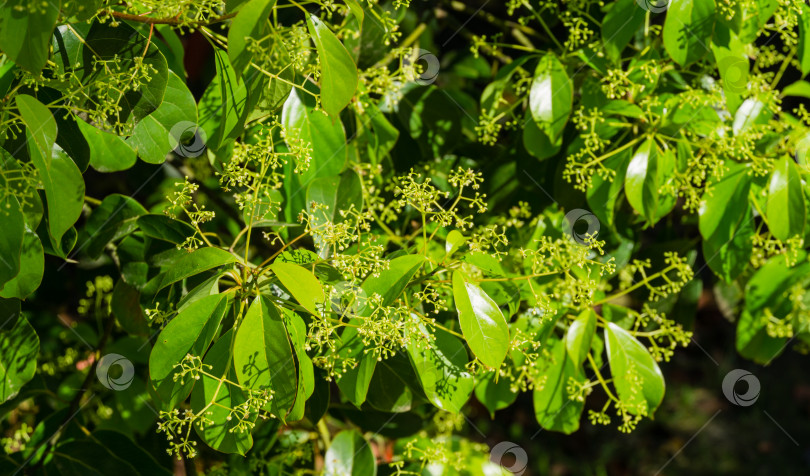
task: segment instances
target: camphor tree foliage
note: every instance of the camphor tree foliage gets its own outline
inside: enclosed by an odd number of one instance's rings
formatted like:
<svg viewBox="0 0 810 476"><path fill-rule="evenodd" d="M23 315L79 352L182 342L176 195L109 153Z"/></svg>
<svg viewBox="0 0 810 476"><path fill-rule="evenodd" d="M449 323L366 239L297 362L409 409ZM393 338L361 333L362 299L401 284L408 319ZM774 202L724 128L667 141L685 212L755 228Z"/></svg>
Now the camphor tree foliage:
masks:
<svg viewBox="0 0 810 476"><path fill-rule="evenodd" d="M691 316L704 285L722 298L737 328L736 348L744 357L767 364L792 343L801 351L810 344L806 204L810 113L802 102L810 96L810 10L798 0L565 1L443 2L355 0L45 1L8 0L0 10L0 355L4 474L168 474L173 456L210 474L511 474L490 461L489 447L457 436L473 399L494 414L530 392L538 428L572 434L583 424L610 425L625 433L656 413L666 385L659 366L690 341ZM40 283L68 284L77 275L90 276L83 297L59 308ZM208 54L211 69L195 93L183 65Z"/></svg>

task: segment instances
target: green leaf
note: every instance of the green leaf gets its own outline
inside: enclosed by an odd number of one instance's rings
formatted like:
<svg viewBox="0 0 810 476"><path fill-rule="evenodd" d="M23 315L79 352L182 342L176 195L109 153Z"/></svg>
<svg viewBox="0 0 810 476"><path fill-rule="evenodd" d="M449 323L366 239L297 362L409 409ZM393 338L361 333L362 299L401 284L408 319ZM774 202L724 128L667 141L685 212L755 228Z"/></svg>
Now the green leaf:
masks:
<svg viewBox="0 0 810 476"><path fill-rule="evenodd" d="M198 436L211 448L224 453L236 453L244 456L253 444L251 431L237 431L238 417L229 418L232 409L244 403L247 400L240 387L219 379L224 378L231 382L236 382L236 378L231 357L231 347L235 332L231 329L220 337L205 357L204 364L212 366L206 372L219 378L213 378L204 374L194 387L191 398L191 407L196 414L207 408L206 418L213 422L203 426L193 425ZM248 417L249 422L256 418L255 413Z"/></svg>
<svg viewBox="0 0 810 476"><path fill-rule="evenodd" d="M148 163L157 164L163 163L168 153L176 149L178 154L187 157L201 155L204 149L204 142L206 138L197 129L197 107L195 99L183 80L175 72L170 72L163 100L158 108L139 122L134 128L132 136L127 140L127 144L133 149L142 160ZM195 135L193 143L187 146L181 144L193 134L201 134L199 138Z"/></svg>
<svg viewBox="0 0 810 476"><path fill-rule="evenodd" d="M0 202L0 215L3 225L0 229L0 290L5 291L5 286L20 273L21 258L26 232L24 214L14 194L7 194ZM0 174L0 185L4 187L8 185Z"/></svg>
<svg viewBox="0 0 810 476"><path fill-rule="evenodd" d="M312 98L296 90L289 95L284 105L282 113L282 122L287 132L288 140L310 143L312 151L312 162L308 170L301 174L301 181L304 186L317 176L331 176L338 175L343 168L348 154L345 147L346 137L341 121L332 121L321 112L314 109L314 102Z"/></svg>
<svg viewBox="0 0 810 476"><path fill-rule="evenodd" d="M158 336L149 358L149 367L150 383L159 398L158 402L161 409L167 411L176 407L187 398L195 384L195 380L190 376L175 380L174 376L178 373L175 367L188 354L202 358L218 332L220 324L228 309L228 298L226 294L216 294L197 300L181 311L164 328Z"/></svg>
<svg viewBox="0 0 810 476"><path fill-rule="evenodd" d="M359 407L365 402L378 361L377 355L372 352L366 353L362 335L358 333L357 328L363 321L359 318L354 318L348 321L351 326L347 326L341 334L336 353L343 359L354 359L356 366L346 369L337 380L338 387L350 402Z"/></svg>
<svg viewBox="0 0 810 476"><path fill-rule="evenodd" d="M240 8L239 12L232 22L228 32L228 55L235 71L241 74L250 63L253 54L248 50L248 38L258 41L265 36L267 29L267 19L276 4L276 0L252 0Z"/></svg>
<svg viewBox="0 0 810 476"><path fill-rule="evenodd" d="M101 130L81 120L76 120L77 124L89 147L90 165L96 170L100 172L113 172L125 170L131 168L135 163L137 159L135 151L127 145L123 138L115 134Z"/></svg>
<svg viewBox="0 0 810 476"><path fill-rule="evenodd" d="M290 343L293 349L297 365L297 391L294 405L290 410L287 417L288 421L297 421L303 418L306 410L306 401L313 395L316 386L315 379L315 369L311 359L306 352L307 328L306 324L301 316L297 313L286 308L282 308L286 325L290 336Z"/></svg>
<svg viewBox="0 0 810 476"><path fill-rule="evenodd" d="M796 15L799 25L798 44L797 57L802 76L806 76L810 71L810 11L806 4L802 4L803 8L802 13Z"/></svg>
<svg viewBox="0 0 810 476"><path fill-rule="evenodd" d="M556 142L561 136L572 110L573 98L573 87L564 66L554 54L547 54L540 61L535 72L529 95L529 105L532 116L538 127L547 135L551 142Z"/></svg>
<svg viewBox="0 0 810 476"><path fill-rule="evenodd" d="M366 278L361 287L367 296L371 296L378 293L382 298L380 306L390 306L396 301L426 260L423 255L403 255L390 260L386 269L380 271L378 276L371 275ZM363 316L368 316L372 309L367 305L358 313Z"/></svg>
<svg viewBox="0 0 810 476"><path fill-rule="evenodd" d="M566 338L566 344L568 355L576 367L580 367L586 359L591 347L591 342L595 334L597 318L596 313L591 309L586 309L573 321L568 330Z"/></svg>
<svg viewBox="0 0 810 476"><path fill-rule="evenodd" d="M16 103L27 127L26 132L30 157L39 174L45 191L48 208L48 226L53 243L58 252L62 252L61 247L61 239L79 218L83 206L85 186L81 173L75 163L60 149L54 145L58 131L55 120L49 110L34 97L25 94L16 96Z"/></svg>
<svg viewBox="0 0 810 476"><path fill-rule="evenodd" d="M609 169L616 172L615 176L609 179L597 174L593 174L591 186L587 190L586 194L588 204L591 210L601 222L612 226L614 223L614 219L617 200L624 186L626 171L632 155L630 148L625 150L604 160L604 166Z"/></svg>
<svg viewBox="0 0 810 476"><path fill-rule="evenodd" d="M0 375L2 375L2 382L0 386L0 402L4 402L14 397L27 382L33 378L36 368L37 356L40 348L39 339L33 328L20 312L19 301L0 299L0 319L3 323L0 327Z"/></svg>
<svg viewBox="0 0 810 476"><path fill-rule="evenodd" d="M449 257L462 246L468 240L462 233L457 230L451 230L448 234L445 241L445 256Z"/></svg>
<svg viewBox="0 0 810 476"><path fill-rule="evenodd" d="M540 160L544 160L557 154L560 150L562 143L561 137L556 141L552 142L546 132L543 131L527 113L527 117L523 122L523 130L522 137L524 147L531 155Z"/></svg>
<svg viewBox="0 0 810 476"><path fill-rule="evenodd" d="M487 373L476 385L475 390L476 398L489 410L491 418L494 418L494 413L499 410L506 408L513 404L517 398L518 392L512 391L512 382L507 378L499 378L497 382L495 380L495 371Z"/></svg>
<svg viewBox="0 0 810 476"><path fill-rule="evenodd" d="M765 211L769 229L776 238L783 241L795 236L804 237L806 217L806 210L804 198L802 181L797 167L793 159L786 155L776 162L769 181L767 206Z"/></svg>
<svg viewBox="0 0 810 476"><path fill-rule="evenodd" d="M95 21L92 25L82 24L60 25L53 37L54 60L59 74L73 74L89 92L90 96L84 99L78 98L76 106L81 106L85 100L119 108L106 120L109 126L127 125L132 126L158 108L163 100L169 76L168 63L154 42L125 23L119 22L115 27L109 22L102 23ZM148 79L140 79L140 86L123 92L112 92L104 88L93 89L91 85L108 84L118 85L125 78L132 78L136 70L148 71ZM102 61L106 67L95 66ZM97 108L91 104L89 108Z"/></svg>
<svg viewBox="0 0 810 476"><path fill-rule="evenodd" d="M608 358L615 388L619 397L624 404L628 406L628 412L635 414L644 413L651 416L662 401L665 389L664 379L660 369L655 361L646 348L630 333L616 324L609 321L604 332Z"/></svg>
<svg viewBox="0 0 810 476"><path fill-rule="evenodd" d="M177 244L183 244L187 238L193 236L195 232L194 228L190 225L162 214L144 214L137 218L137 225L144 235L153 238Z"/></svg>
<svg viewBox="0 0 810 476"><path fill-rule="evenodd" d="M217 150L223 146L228 139L232 139L242 133L246 119L250 112L247 86L245 82L240 80L233 68L226 52L220 49L215 49L216 74L199 101L199 125L206 134L208 139L207 146L213 150Z"/></svg>
<svg viewBox="0 0 810 476"><path fill-rule="evenodd" d="M356 66L351 56L344 46L324 23L316 15L311 15L307 20L308 29L316 47L321 68L321 103L325 112L336 119L342 109L348 105L353 97L357 87L358 77Z"/></svg>
<svg viewBox="0 0 810 476"><path fill-rule="evenodd" d="M707 52L709 41L713 31L715 7L714 0L680 0L670 2L667 12L663 32L664 47L671 58L681 66L685 66L698 60Z"/></svg>
<svg viewBox="0 0 810 476"><path fill-rule="evenodd" d="M496 369L500 367L506 356L510 342L509 329L506 321L498 305L476 284L467 280L460 270L456 270L453 274L453 294L458 312L460 325L464 336L470 348L477 358L487 366Z"/></svg>
<svg viewBox="0 0 810 476"><path fill-rule="evenodd" d="M752 224L751 209L748 199L751 181L747 167L732 161L726 161L727 170L721 179L710 183L701 201L699 209L699 229L703 239L704 256L711 269L727 282L735 279L748 263L751 252L751 244L749 239L753 232Z"/></svg>
<svg viewBox="0 0 810 476"><path fill-rule="evenodd" d="M732 30L719 23L712 39L711 48L713 52L716 64L722 80L724 94L728 111L734 115L742 102L742 96L748 92L747 86L750 67L750 63L745 51L745 45Z"/></svg>
<svg viewBox="0 0 810 476"><path fill-rule="evenodd" d="M187 278L217 267L236 262L236 258L233 254L221 249L209 247L205 247L196 250L190 253L184 254L172 262L169 268L152 279L147 283L143 290L143 295L150 296L155 294L164 288L174 283Z"/></svg>
<svg viewBox="0 0 810 476"><path fill-rule="evenodd" d="M637 149L628 166L625 178L625 190L628 201L635 210L646 219L648 224L653 224L665 215L675 206L675 200L671 196L662 194L661 189L667 180L672 178L672 174L675 164L675 160L671 149L665 152L660 151L654 139L648 137Z"/></svg>
<svg viewBox="0 0 810 476"><path fill-rule="evenodd" d="M61 1L37 2L31 2L27 0L13 0L4 4L0 10L0 50L18 65L32 73L38 74L46 64L49 56L49 48L52 34L59 16Z"/></svg>
<svg viewBox="0 0 810 476"><path fill-rule="evenodd" d="M612 61L617 61L621 59L621 54L644 21L647 11L639 6L636 0L619 0L614 2L602 21L602 38L606 52Z"/></svg>
<svg viewBox="0 0 810 476"><path fill-rule="evenodd" d="M28 129L30 135L29 140L29 150L33 148L37 150L43 161L46 166L50 167L51 154L58 132L56 121L48 108L35 98L29 95L23 94L15 96L16 104Z"/></svg>
<svg viewBox="0 0 810 476"><path fill-rule="evenodd" d="M353 429L342 431L336 435L324 457L324 464L323 475L328 476L376 476L377 472L376 460L369 444L358 431Z"/></svg>
<svg viewBox="0 0 810 476"><path fill-rule="evenodd" d="M0 284L0 297L25 299L33 293L39 286L42 280L44 272L44 252L42 244L37 234L30 229L26 229L23 238L21 252L19 256L19 273L4 285ZM14 223L6 222L0 230L0 235L7 233L13 233ZM6 256L5 260L13 260L14 255L3 254L3 237L0 237L0 255ZM2 276L2 270L7 264L0 258L0 276ZM0 201L0 207L3 207L3 202ZM9 210L6 208L0 208L2 210ZM13 200L13 195L8 197ZM0 283L4 282L0 277Z"/></svg>
<svg viewBox="0 0 810 476"><path fill-rule="evenodd" d="M342 223L351 216L342 214L350 211L359 212L363 209L363 194L361 181L357 173L349 168L339 176L315 178L310 184L307 190L307 209L311 217L310 226L324 226L328 223ZM314 239L319 249L319 255L323 258L330 256L332 250L316 235ZM320 207L315 206L320 203Z"/></svg>
<svg viewBox="0 0 810 476"><path fill-rule="evenodd" d="M85 231L89 235L83 246L91 257L96 258L101 254L107 244L130 234L137 228L138 217L146 213L146 209L131 197L118 194L111 194L104 198L101 204L93 210L86 222Z"/></svg>
<svg viewBox="0 0 810 476"><path fill-rule="evenodd" d="M320 308L323 304L325 300L325 294L321 284L312 272L307 269L292 263L276 262L269 266L269 267L276 275L282 284L298 302L302 307L312 314L318 316L321 314Z"/></svg>
<svg viewBox="0 0 810 476"><path fill-rule="evenodd" d="M566 389L571 378L584 384L585 380L581 368L575 365L566 351L566 339L555 341L552 353L552 357L544 373L546 377L542 386L536 386L533 395L533 399L536 419L541 426L548 430L571 434L579 428L580 417L585 403L570 399Z"/></svg>
<svg viewBox="0 0 810 476"><path fill-rule="evenodd" d="M810 264L804 251L800 251L796 259L797 265L790 267L786 265L784 256L778 255L773 257L754 274L745 286L745 303L737 327L736 348L742 356L761 364L767 364L785 349L787 342L786 338L771 337L767 331L768 315L764 312L766 308L770 310L772 315L778 318L785 316L792 311L792 303L788 296L791 288L810 273Z"/></svg>
<svg viewBox="0 0 810 476"><path fill-rule="evenodd" d="M438 408L454 413L459 413L473 392L474 386L474 378L467 372L468 356L463 344L458 338L440 329L435 330L433 343L429 346L417 345L416 340L430 339L430 333L423 324L418 323L419 335L413 336L411 343L407 347L408 354L419 381L428 399Z"/></svg>
<svg viewBox="0 0 810 476"><path fill-rule="evenodd" d="M402 353L397 353L378 362L370 383L367 398L368 403L377 410L392 413L401 413L411 411L414 399L414 393L411 387L411 383L418 385L415 374L407 357Z"/></svg>
<svg viewBox="0 0 810 476"><path fill-rule="evenodd" d="M251 304L237 331L234 346L234 363L238 380L243 387L258 391L274 391L273 399L269 403L275 415L284 420L295 401L297 392L297 374L294 355L290 343L286 326L276 305L263 296L259 296Z"/></svg>

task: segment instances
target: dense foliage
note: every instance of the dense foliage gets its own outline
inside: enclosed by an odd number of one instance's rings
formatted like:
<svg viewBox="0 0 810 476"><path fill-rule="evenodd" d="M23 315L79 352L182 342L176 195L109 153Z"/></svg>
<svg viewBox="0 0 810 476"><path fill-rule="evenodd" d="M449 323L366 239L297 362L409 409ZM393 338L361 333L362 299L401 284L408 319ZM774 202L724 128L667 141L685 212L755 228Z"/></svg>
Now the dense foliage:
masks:
<svg viewBox="0 0 810 476"><path fill-rule="evenodd" d="M660 365L689 343L698 297L710 288L737 329L736 347L741 356L767 365L792 342L799 351L810 348L810 312L806 174L810 144L810 82L810 10L797 0L646 0L476 3L357 0L9 1L0 10L0 352L4 473L89 474L167 474L171 469L167 454L209 474L498 474L488 446L457 435L473 399L494 415L528 391L539 428L569 434L590 423L629 432L658 409L666 388ZM515 474L532 467L512 448L517 460Z"/></svg>

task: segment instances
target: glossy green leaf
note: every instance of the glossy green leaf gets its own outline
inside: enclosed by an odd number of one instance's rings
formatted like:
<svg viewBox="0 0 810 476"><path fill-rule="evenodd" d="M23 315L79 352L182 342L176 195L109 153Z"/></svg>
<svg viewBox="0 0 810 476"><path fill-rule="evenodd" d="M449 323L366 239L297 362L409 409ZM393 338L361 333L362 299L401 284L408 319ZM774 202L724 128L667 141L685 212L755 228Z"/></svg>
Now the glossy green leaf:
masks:
<svg viewBox="0 0 810 476"><path fill-rule="evenodd" d="M462 233L457 230L451 230L448 234L445 243L445 249L446 257L449 257L463 245L467 240L467 239Z"/></svg>
<svg viewBox="0 0 810 476"><path fill-rule="evenodd" d="M498 305L476 284L467 280L460 270L456 270L453 274L453 294L459 317L462 332L473 354L486 366L497 369L503 362L506 356L510 341L509 330L507 323Z"/></svg>
<svg viewBox="0 0 810 476"><path fill-rule="evenodd" d="M703 239L704 256L710 268L727 282L737 277L747 264L751 251L750 237L753 232L753 222L748 201L751 179L746 166L729 161L726 165L728 169L721 179L711 183L701 200L699 211L699 229Z"/></svg>
<svg viewBox="0 0 810 476"><path fill-rule="evenodd" d="M224 293L205 297L193 303L176 315L164 328L158 336L149 358L149 369L150 383L159 398L158 403L163 410L174 408L186 399L195 384L195 380L189 376L175 380L177 370L174 366L183 360L186 354L202 358L211 343L218 333L220 324L228 309L228 298Z"/></svg>
<svg viewBox="0 0 810 476"><path fill-rule="evenodd" d="M411 386L418 385L417 380L407 356L402 353L398 353L378 362L370 383L367 398L368 403L377 410L393 413L401 413L410 411L414 401L414 392Z"/></svg>
<svg viewBox="0 0 810 476"><path fill-rule="evenodd" d="M316 15L310 15L307 20L308 29L316 47L321 68L321 103L323 108L332 118L336 119L342 109L347 106L353 97L357 88L358 78L357 69L351 56L344 46L324 23Z"/></svg>
<svg viewBox="0 0 810 476"><path fill-rule="evenodd" d="M586 359L587 355L591 348L591 342L595 334L597 319L596 313L592 309L588 309L581 312L579 316L572 322L568 330L565 342L568 354L576 367L580 367Z"/></svg>
<svg viewBox="0 0 810 476"><path fill-rule="evenodd" d="M349 211L359 212L363 206L363 193L361 180L354 170L348 169L339 176L315 178L310 184L307 190L307 210L310 214L311 220L310 225L323 227L330 223L338 224L351 217ZM316 244L320 249L320 256L325 258L331 254L331 250L322 241L319 237L314 236Z"/></svg>
<svg viewBox="0 0 810 476"><path fill-rule="evenodd" d="M571 378L584 384L585 380L581 368L574 363L566 351L567 344L565 339L556 341L552 352L551 361L547 364L544 381L541 386L536 386L533 393L535 416L539 424L545 429L570 434L579 429L579 423L584 404L585 403L570 399L566 389Z"/></svg>
<svg viewBox="0 0 810 476"><path fill-rule="evenodd" d="M77 124L89 147L90 165L96 170L100 172L114 172L128 169L134 165L137 159L135 151L127 145L123 138L115 134L101 130L78 119Z"/></svg>
<svg viewBox="0 0 810 476"><path fill-rule="evenodd" d="M252 0L240 8L239 12L232 22L228 32L228 55L235 71L240 74L249 64L253 54L248 50L248 39L259 40L265 36L267 29L266 25L268 17L276 4L276 0Z"/></svg>
<svg viewBox="0 0 810 476"><path fill-rule="evenodd" d="M596 215L600 222L609 225L613 225L617 200L623 190L627 168L632 156L631 150L627 149L604 160L604 166L616 172L616 175L609 179L595 173L592 179L592 183L586 192L587 201L591 211Z"/></svg>
<svg viewBox="0 0 810 476"><path fill-rule="evenodd" d="M676 201L669 195L661 194L661 189L667 179L671 179L671 175L675 165L675 160L671 150L665 151L660 150L654 139L648 137L637 149L628 165L625 180L625 191L629 204L652 225L656 222L673 208Z"/></svg>
<svg viewBox="0 0 810 476"><path fill-rule="evenodd" d="M235 428L238 423L237 418L227 418L231 413L231 409L244 403L246 398L241 389L236 385L203 375L194 388L191 398L191 407L194 412L198 413L206 409L208 419L213 422L204 426L193 425L196 433L205 444L218 451L226 453L235 453L243 455L253 446L253 439L250 431L239 431ZM220 337L205 357L204 364L212 366L207 372L218 377L227 379L231 382L237 382L234 370L231 353L234 334L234 330L230 330ZM246 418L256 418L255 413Z"/></svg>
<svg viewBox="0 0 810 476"><path fill-rule="evenodd" d="M724 94L728 111L734 114L742 103L742 97L748 90L747 86L750 69L750 63L745 51L745 45L733 31L719 23L712 39L711 47L720 76L722 80Z"/></svg>
<svg viewBox="0 0 810 476"><path fill-rule="evenodd" d="M535 71L529 95L529 105L532 117L541 131L545 133L553 143L561 136L572 110L573 96L573 87L563 65L555 55L547 54L540 61Z"/></svg>
<svg viewBox="0 0 810 476"><path fill-rule="evenodd" d="M645 346L626 330L609 321L605 328L605 342L614 386L620 399L630 413L652 415L662 401L665 389L663 374L655 361Z"/></svg>
<svg viewBox="0 0 810 476"><path fill-rule="evenodd" d="M30 229L26 229L23 238L21 251L19 255L19 273L12 279L0 285L0 297L25 299L33 293L39 286L43 278L45 257L42 244L37 234ZM0 248L4 247L3 234L13 233L14 222L6 222L0 230ZM13 261L14 255L8 254L4 255L0 250L0 255L3 255L5 260ZM9 265L0 258L0 270ZM2 201L0 201L0 207L4 207ZM0 208L0 210L9 210L6 208ZM0 283L4 282L0 277Z"/></svg>
<svg viewBox="0 0 810 476"><path fill-rule="evenodd" d="M433 335L435 339L428 348L420 348L415 342L407 346L407 351L420 383L428 399L438 408L454 413L459 413L474 390L474 378L467 372L468 356L463 344L458 338L442 330L437 329ZM421 323L417 325L421 336L413 336L413 339L430 339L429 331Z"/></svg>
<svg viewBox="0 0 810 476"><path fill-rule="evenodd" d="M361 286L367 297L376 294L382 297L380 306L390 306L396 301L418 271L422 266L425 260L423 255L403 255L395 258L390 261L387 268L380 271L378 276L370 275L366 279ZM365 316L372 310L367 306L359 312Z"/></svg>
<svg viewBox="0 0 810 476"><path fill-rule="evenodd" d="M200 273L217 267L236 262L236 258L233 254L221 249L209 247L205 247L186 254L181 255L178 259L174 260L169 268L149 281L146 285L143 291L143 295L153 295L169 285Z"/></svg>
<svg viewBox="0 0 810 476"><path fill-rule="evenodd" d="M375 458L371 448L368 443L358 431L353 429L343 431L336 435L324 456L324 462L323 475L328 476L377 476L377 467Z"/></svg>
<svg viewBox="0 0 810 476"><path fill-rule="evenodd" d="M306 350L307 328L306 324L301 316L297 313L283 307L284 318L290 338L290 342L295 356L297 372L297 391L294 405L290 410L287 417L288 421L299 421L305 416L307 400L313 395L316 386L315 377L315 369L312 360L308 355Z"/></svg>
<svg viewBox="0 0 810 476"><path fill-rule="evenodd" d="M176 148L178 155L190 157L201 155L204 150L205 138L202 132L197 131L197 106L194 97L186 85L184 80L174 73L170 71L163 100L158 108L144 118L136 125L132 135L127 141L128 146L132 148L142 160L148 163L157 164L163 163L168 153ZM184 144L188 140L192 140L190 144ZM197 134L193 139L188 137Z"/></svg>
<svg viewBox="0 0 810 476"><path fill-rule="evenodd" d="M0 229L0 290L5 290L7 283L17 276L20 271L21 260L26 232L24 215L17 199L11 194L7 194L0 202L0 215L3 225ZM6 186L0 174L0 185Z"/></svg>
<svg viewBox="0 0 810 476"><path fill-rule="evenodd" d="M806 4L803 4L803 12L797 15L799 26L797 57L802 76L806 76L810 71L810 10Z"/></svg>
<svg viewBox="0 0 810 476"><path fill-rule="evenodd" d="M154 42L125 23L121 22L114 26L109 22L96 21L91 24L60 25L55 32L52 44L58 74L73 74L85 86L107 82L113 84L120 83L122 72L131 77L136 71L147 71L149 75L141 79L140 87L110 95L107 89L91 90L86 100L106 104L114 101L118 110L107 118L108 126L116 126L120 123L132 126L158 108L163 100L169 76L168 63ZM108 67L93 67L100 62Z"/></svg>
<svg viewBox="0 0 810 476"><path fill-rule="evenodd" d="M527 113L527 117L523 122L523 129L522 138L524 147L531 155L540 160L544 160L557 154L560 150L562 142L561 136L557 141L552 142L547 133L542 130L531 117Z"/></svg>
<svg viewBox="0 0 810 476"><path fill-rule="evenodd" d="M788 156L784 156L776 162L769 181L767 206L765 211L769 229L776 238L783 241L795 236L803 237L806 223L806 209L803 192L803 185L799 171L793 159Z"/></svg>
<svg viewBox="0 0 810 476"><path fill-rule="evenodd" d="M680 0L670 2L666 15L663 32L664 47L671 58L681 66L685 66L698 60L707 52L714 25L715 0Z"/></svg>
<svg viewBox="0 0 810 476"><path fill-rule="evenodd" d="M234 70L225 51L216 48L215 53L216 74L198 103L199 125L205 133L207 137L206 145L213 150L219 149L227 140L235 137L242 133L246 119L250 112L247 84L240 80L238 75Z"/></svg>
<svg viewBox="0 0 810 476"><path fill-rule="evenodd" d="M268 299L260 296L253 300L237 331L234 343L234 364L238 381L243 387L258 391L273 391L273 399L269 402L274 414L282 419L286 418L287 413L294 403L297 392L297 375L295 358L291 346L286 326L275 304Z"/></svg>
<svg viewBox="0 0 810 476"><path fill-rule="evenodd" d="M138 217L144 214L148 211L134 199L125 195L111 194L104 198L101 204L95 208L88 218L85 226L85 230L88 236L81 248L92 257L97 258L103 251L107 244L130 234L136 229Z"/></svg>
<svg viewBox="0 0 810 476"><path fill-rule="evenodd" d="M51 237L55 247L61 250L61 239L77 220L83 207L85 186L81 173L75 163L60 149L54 145L57 129L51 113L36 99L27 95L18 95L16 101L27 127L26 132L30 157L38 172L45 191L48 211L48 224Z"/></svg>
<svg viewBox="0 0 810 476"><path fill-rule="evenodd" d="M643 23L648 10L640 8L638 3L634 0L620 0L612 2L612 6L602 21L602 38L606 52L611 59L615 61L620 60L622 52L631 40L639 28Z"/></svg>
<svg viewBox="0 0 810 476"><path fill-rule="evenodd" d="M289 140L305 142L310 144L312 151L312 161L308 170L300 174L300 188L293 193L300 193L302 201L305 196L306 186L313 178L339 175L347 158L346 144L346 136L341 122L332 120L321 112L314 109L315 105L310 95L293 91L286 100L282 112L282 123L287 131Z"/></svg>
<svg viewBox="0 0 810 476"><path fill-rule="evenodd" d="M512 383L510 379L501 377L495 382L495 372L489 372L481 380L477 382L475 389L475 396L487 409L493 419L496 411L506 408L515 402L519 393L512 390Z"/></svg>
<svg viewBox="0 0 810 476"><path fill-rule="evenodd" d="M61 0L38 3L34 3L24 0L13 0L4 4L0 10L0 50L18 65L32 73L38 74L45 65L49 57L49 48L52 34L59 16Z"/></svg>
<svg viewBox="0 0 810 476"><path fill-rule="evenodd" d="M138 217L137 221L137 225L144 235L157 239L166 241L177 244L183 244L187 238L193 236L195 232L194 228L190 225L186 223L161 214L145 214Z"/></svg>
<svg viewBox="0 0 810 476"><path fill-rule="evenodd" d="M287 289L303 308L314 315L320 315L320 310L325 300L325 294L322 285L311 271L293 263L276 262L269 266L283 285Z"/></svg>
<svg viewBox="0 0 810 476"><path fill-rule="evenodd" d="M33 328L20 312L18 301L0 299L0 317L3 323L0 327L0 383L0 402L4 402L15 396L26 383L33 378L37 365L37 356L39 352L39 339Z"/></svg>
<svg viewBox="0 0 810 476"><path fill-rule="evenodd" d="M761 364L767 364L786 348L787 338L780 338L769 336L767 330L768 316L765 312L766 307L775 318L783 318L791 311L792 305L788 296L791 287L810 273L810 262L808 262L806 253L802 251L797 255L797 266L787 266L784 257L779 255L773 257L754 274L745 286L745 303L737 327L736 348L742 356Z"/></svg>

